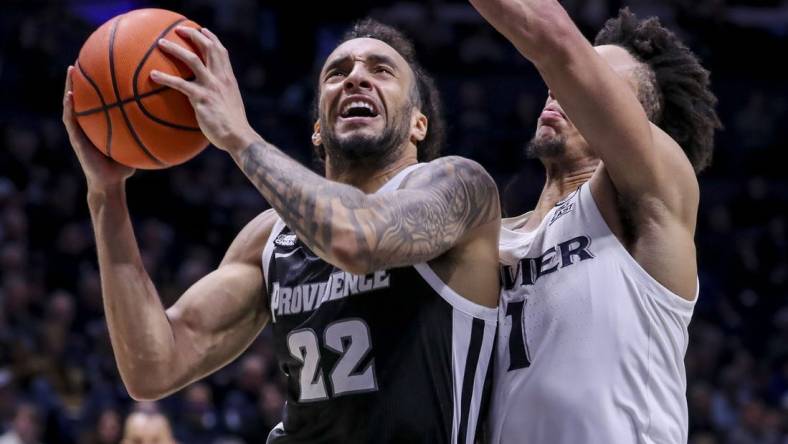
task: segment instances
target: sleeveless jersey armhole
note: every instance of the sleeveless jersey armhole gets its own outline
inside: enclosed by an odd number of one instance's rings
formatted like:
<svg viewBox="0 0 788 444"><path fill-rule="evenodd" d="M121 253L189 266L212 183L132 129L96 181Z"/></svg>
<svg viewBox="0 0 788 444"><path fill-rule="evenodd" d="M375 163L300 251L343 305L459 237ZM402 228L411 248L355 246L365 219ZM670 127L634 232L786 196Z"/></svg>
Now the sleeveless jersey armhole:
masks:
<svg viewBox="0 0 788 444"><path fill-rule="evenodd" d="M414 268L425 281L448 303L455 309L476 318L482 319L486 322L497 323L497 308L486 307L475 303L464 297L459 294L442 281L426 263L413 264ZM425 163L419 163L409 166L401 171L374 194L391 192L399 188L401 184L408 176L412 172L426 165Z"/></svg>
<svg viewBox="0 0 788 444"><path fill-rule="evenodd" d="M610 236L615 243L620 256L629 264L631 269L641 277L640 282L651 290L649 293L663 295L659 300L667 308L674 310L686 315L691 315L698 298L700 290L700 282L696 276L696 288L695 297L690 301L678 295L663 285L658 281L640 265L619 240L612 231L604 219L592 193L590 185L587 181L581 186L579 196L579 203L584 213L603 229L606 236Z"/></svg>
<svg viewBox="0 0 788 444"><path fill-rule="evenodd" d="M268 275L270 264L273 254L275 240L281 233L285 227L284 221L277 215L276 220L269 236L264 246L262 254L262 268L264 283L266 289L269 282Z"/></svg>
<svg viewBox="0 0 788 444"><path fill-rule="evenodd" d="M483 306L475 303L458 293L441 280L428 264L425 263L413 264L414 268L425 281L448 303L455 309L475 318L479 318L487 322L497 323L497 308Z"/></svg>

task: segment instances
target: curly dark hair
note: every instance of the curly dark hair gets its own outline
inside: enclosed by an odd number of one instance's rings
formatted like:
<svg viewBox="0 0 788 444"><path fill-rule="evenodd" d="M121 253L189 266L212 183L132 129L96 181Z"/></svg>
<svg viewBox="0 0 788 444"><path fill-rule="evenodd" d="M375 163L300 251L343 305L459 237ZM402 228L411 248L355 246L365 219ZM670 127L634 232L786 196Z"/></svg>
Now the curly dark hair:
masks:
<svg viewBox="0 0 788 444"><path fill-rule="evenodd" d="M428 118L428 129L425 138L417 146L417 154L419 162L430 161L438 157L442 151L445 140L445 122L443 118L440 95L433 79L416 59L414 45L403 33L396 29L370 18L365 18L355 23L343 36L337 46L352 39L361 38L371 38L379 40L389 45L401 55L409 65L414 74L415 86L413 93L414 105ZM317 96L313 105L313 118L318 119ZM321 160L325 160L325 152L320 146L317 153Z"/></svg>
<svg viewBox="0 0 788 444"><path fill-rule="evenodd" d="M717 99L710 89L710 74L701 64L696 55L671 31L663 26L656 16L640 21L628 8L622 8L618 16L607 21L595 39L594 45L616 45L624 48L638 60L647 66L635 73L639 84L638 95L651 121L671 136L683 148L697 174L711 163L715 130L723 128L715 110Z"/></svg>

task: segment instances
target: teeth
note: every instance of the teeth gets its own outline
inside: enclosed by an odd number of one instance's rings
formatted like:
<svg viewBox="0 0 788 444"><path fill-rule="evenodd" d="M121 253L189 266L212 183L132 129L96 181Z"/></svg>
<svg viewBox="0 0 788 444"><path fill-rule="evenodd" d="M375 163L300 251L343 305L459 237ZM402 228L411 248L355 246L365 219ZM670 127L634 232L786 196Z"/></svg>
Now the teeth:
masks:
<svg viewBox="0 0 788 444"><path fill-rule="evenodd" d="M341 113L346 115L351 108L365 108L369 110L371 111L369 112L375 113L374 108L368 103L360 101L354 101L345 105Z"/></svg>

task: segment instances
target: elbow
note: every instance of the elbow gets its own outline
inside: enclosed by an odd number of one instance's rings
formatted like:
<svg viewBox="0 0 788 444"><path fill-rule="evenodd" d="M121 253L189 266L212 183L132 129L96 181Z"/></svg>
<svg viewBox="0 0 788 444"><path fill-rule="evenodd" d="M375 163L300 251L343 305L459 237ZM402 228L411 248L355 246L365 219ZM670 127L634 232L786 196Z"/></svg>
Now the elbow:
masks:
<svg viewBox="0 0 788 444"><path fill-rule="evenodd" d="M122 371L121 378L125 388L129 396L136 401L157 401L165 397L172 392L175 387L166 379L156 372L143 372L139 375L134 377L124 376Z"/></svg>
<svg viewBox="0 0 788 444"><path fill-rule="evenodd" d="M350 263L341 267L343 270L348 272L354 275L364 276L375 272L376 270L375 268L364 264L358 263Z"/></svg>
<svg viewBox="0 0 788 444"><path fill-rule="evenodd" d="M151 401L156 401L160 400L165 397L166 393L164 392L156 391L145 388L132 387L127 385L126 388L129 397L138 402Z"/></svg>
<svg viewBox="0 0 788 444"><path fill-rule="evenodd" d="M362 249L355 246L340 242L336 242L332 245L331 254L334 264L339 268L347 272L358 275L363 275L371 273L375 271L373 265L369 259L369 255L364 253Z"/></svg>
<svg viewBox="0 0 788 444"><path fill-rule="evenodd" d="M371 256L368 246L364 240L354 229L341 229L335 231L335 235L331 244L329 253L332 263L339 268L350 273L358 275L368 274L376 271Z"/></svg>
<svg viewBox="0 0 788 444"><path fill-rule="evenodd" d="M138 402L147 401L157 401L165 397L168 393L168 391L150 385L138 383L135 384L131 384L124 382L124 385L129 396L134 400Z"/></svg>

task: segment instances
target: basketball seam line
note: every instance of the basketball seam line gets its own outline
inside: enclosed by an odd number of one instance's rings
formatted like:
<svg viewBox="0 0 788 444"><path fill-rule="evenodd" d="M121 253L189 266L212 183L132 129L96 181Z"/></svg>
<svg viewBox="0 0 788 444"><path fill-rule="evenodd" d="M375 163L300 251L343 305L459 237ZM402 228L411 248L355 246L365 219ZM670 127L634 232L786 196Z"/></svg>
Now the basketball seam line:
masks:
<svg viewBox="0 0 788 444"><path fill-rule="evenodd" d="M97 107L87 109L83 111L75 112L76 116L84 116L93 114L98 112L105 111L124 105L128 104L137 100L135 97L130 97L119 102L115 102L107 105L102 101L102 105ZM141 100L171 89L169 86L162 86L139 95L138 99ZM196 79L195 75L189 77L183 79L189 81Z"/></svg>
<svg viewBox="0 0 788 444"><path fill-rule="evenodd" d="M201 131L199 127L196 127L181 125L164 120L156 116L146 109L141 100L141 96L139 95L137 86L140 72L145 63L156 48L158 40L165 36L177 25L187 20L185 17L177 20L162 31L147 50L137 67L133 76L132 85L133 94L136 101L142 112L150 119L162 125L187 131Z"/></svg>
<svg viewBox="0 0 788 444"><path fill-rule="evenodd" d="M161 166L166 166L166 164L157 158L147 149L132 125L122 103L115 73L114 54L114 45L117 29L122 18L122 16L117 19L113 25L110 36L109 49L109 61L110 73L114 92L116 97L116 101L121 102L119 108L130 133L141 149L152 161Z"/></svg>
<svg viewBox="0 0 788 444"><path fill-rule="evenodd" d="M98 86L95 82L86 72L78 61L77 61L76 65L80 72L94 89L98 96L102 106L107 124L107 130L106 155L111 158L112 125L112 121L110 117L108 109L105 105L105 101ZM78 117L81 114L77 113Z"/></svg>
<svg viewBox="0 0 788 444"><path fill-rule="evenodd" d="M103 104L97 107L87 109L83 111L78 112L74 113L79 116L83 116L93 114L102 111L106 111L110 109L118 107L135 101L135 97L130 97L119 102L115 102L108 105ZM161 87L155 89L148 92L144 93L139 96L141 99L146 98L164 91L170 88L162 85Z"/></svg>

